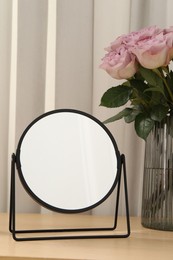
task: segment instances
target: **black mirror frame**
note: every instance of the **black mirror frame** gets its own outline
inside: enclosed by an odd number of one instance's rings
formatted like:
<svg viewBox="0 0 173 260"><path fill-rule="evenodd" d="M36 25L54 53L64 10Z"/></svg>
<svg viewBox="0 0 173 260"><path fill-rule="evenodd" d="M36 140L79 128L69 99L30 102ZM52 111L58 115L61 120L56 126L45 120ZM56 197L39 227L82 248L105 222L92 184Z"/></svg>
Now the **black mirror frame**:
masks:
<svg viewBox="0 0 173 260"><path fill-rule="evenodd" d="M59 109L51 111L45 113L38 117L29 124L24 131L19 140L16 152L16 164L19 176L20 179L23 186L30 196L38 203L42 206L48 209L56 212L67 213L79 213L87 211L92 209L103 203L111 194L115 188L119 179L120 175L121 160L117 145L113 136L106 126L96 118L93 116L85 112L77 110L71 109ZM74 113L79 114L85 117L89 118L99 125L107 134L111 141L114 148L116 159L117 157L117 172L115 172L116 175L115 180L107 194L105 194L103 198L94 204L84 208L78 209L65 209L57 207L55 207L47 203L34 194L34 193L25 180L22 170L22 163L20 159L20 155L22 143L29 130L39 121L46 117L56 113Z"/></svg>

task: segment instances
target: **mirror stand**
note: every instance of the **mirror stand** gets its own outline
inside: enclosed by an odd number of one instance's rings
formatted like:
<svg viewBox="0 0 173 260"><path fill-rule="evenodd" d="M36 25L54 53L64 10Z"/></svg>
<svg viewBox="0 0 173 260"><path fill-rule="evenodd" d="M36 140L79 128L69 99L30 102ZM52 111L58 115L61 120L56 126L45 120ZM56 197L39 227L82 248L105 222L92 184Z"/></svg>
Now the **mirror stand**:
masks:
<svg viewBox="0 0 173 260"><path fill-rule="evenodd" d="M13 152L12 156L11 167L11 183L10 202L9 225L9 229L15 241L21 241L46 240L63 239L89 239L96 238L94 239L103 238L127 238L130 234L130 219L129 215L128 196L127 187L125 158L124 154L120 155L120 172L117 183L116 187L117 191L115 201L115 206L114 223L112 227L85 228L76 229L72 228L73 229L52 229L22 230L18 230L16 227L16 221L17 217L16 210L16 194L15 190L16 184L16 156ZM126 220L126 230L124 234L120 234L120 232L116 233L110 232L116 230L118 223L118 215L119 201L121 185L121 177L123 177L124 195L125 202ZM47 235L39 236L34 236L32 237L28 236L24 237L19 234L30 234L35 234L33 233L40 234L57 233L57 236L45 236ZM88 231L94 231L97 233L93 235L87 234ZM109 231L109 234L99 234L100 231ZM62 232L67 232L70 234L64 236ZM80 234L81 231L85 233L85 235Z"/></svg>

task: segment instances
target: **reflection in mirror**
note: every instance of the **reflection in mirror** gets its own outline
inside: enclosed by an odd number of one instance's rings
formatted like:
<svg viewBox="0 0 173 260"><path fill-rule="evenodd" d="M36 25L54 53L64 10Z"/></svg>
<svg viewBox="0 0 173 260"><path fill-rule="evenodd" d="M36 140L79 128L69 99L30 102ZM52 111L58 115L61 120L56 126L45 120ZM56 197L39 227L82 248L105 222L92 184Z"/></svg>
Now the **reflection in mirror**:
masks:
<svg viewBox="0 0 173 260"><path fill-rule="evenodd" d="M25 130L19 142L16 155L17 161L17 166L20 178L24 186L31 196L35 199L42 205L52 210L67 212L80 212L94 207L104 201L111 193L116 186L119 170L119 153L115 141L107 128L95 118L85 113L75 110L66 109L62 110L55 110L47 113L34 120Z"/></svg>

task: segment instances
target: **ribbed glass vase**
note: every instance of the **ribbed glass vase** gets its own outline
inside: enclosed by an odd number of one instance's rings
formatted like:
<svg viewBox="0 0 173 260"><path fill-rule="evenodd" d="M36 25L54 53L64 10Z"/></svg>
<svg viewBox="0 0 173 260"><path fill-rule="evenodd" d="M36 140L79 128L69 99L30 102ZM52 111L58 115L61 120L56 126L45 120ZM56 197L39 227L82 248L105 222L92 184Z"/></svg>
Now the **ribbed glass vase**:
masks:
<svg viewBox="0 0 173 260"><path fill-rule="evenodd" d="M173 128L173 117L168 117L161 123L156 123L153 129L147 138L146 143L145 153L144 170L143 189L142 206L142 225L145 227L154 229L163 230L173 231L173 140L171 132Z"/></svg>

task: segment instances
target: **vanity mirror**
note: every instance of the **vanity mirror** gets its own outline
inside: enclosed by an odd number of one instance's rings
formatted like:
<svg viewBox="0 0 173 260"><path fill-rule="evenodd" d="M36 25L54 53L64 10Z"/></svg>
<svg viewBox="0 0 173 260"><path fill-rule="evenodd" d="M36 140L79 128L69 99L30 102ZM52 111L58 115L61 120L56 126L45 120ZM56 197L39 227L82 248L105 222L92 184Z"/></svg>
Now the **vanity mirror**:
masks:
<svg viewBox="0 0 173 260"><path fill-rule="evenodd" d="M28 125L21 136L16 150L16 154L12 154L11 177L10 225L10 230L15 240L57 239L74 238L127 237L130 233L126 176L124 155L120 155L116 142L109 130L99 120L92 116L81 111L70 109L61 109L48 112L40 116ZM26 231L21 230L16 230L15 193L15 172L16 167L18 172L22 185L31 197L42 206L50 210L61 213L78 213L90 210L102 203L109 197L115 188L118 188L115 206L115 219L114 226L110 228L76 229L72 229L67 231L89 231L110 230L115 229L117 222L121 172L123 168L124 176L125 200L127 219L127 233L122 235L104 235L66 236L46 237L19 238L15 235ZM40 230L27 230L26 233L38 233ZM61 231L58 229L54 229L49 232L56 232Z"/></svg>

